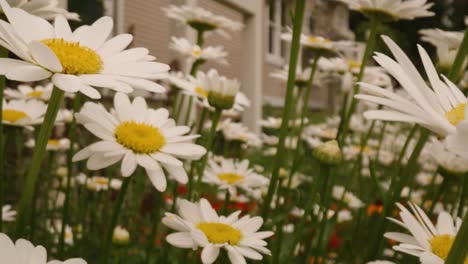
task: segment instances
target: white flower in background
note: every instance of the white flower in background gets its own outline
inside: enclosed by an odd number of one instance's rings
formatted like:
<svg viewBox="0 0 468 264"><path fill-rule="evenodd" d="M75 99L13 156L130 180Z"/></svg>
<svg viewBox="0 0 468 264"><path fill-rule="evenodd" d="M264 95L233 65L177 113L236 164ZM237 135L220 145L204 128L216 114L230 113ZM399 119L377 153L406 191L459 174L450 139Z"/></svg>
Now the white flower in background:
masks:
<svg viewBox="0 0 468 264"><path fill-rule="evenodd" d="M7 0L8 4L13 7L19 8L31 14L36 16L41 17L47 20L52 20L58 16L63 16L70 20L79 20L79 14L70 12L64 9L59 7L59 2L56 0Z"/></svg>
<svg viewBox="0 0 468 264"><path fill-rule="evenodd" d="M234 197L237 193L237 189L240 189L248 193L252 193L256 189L267 186L269 182L268 178L258 174L251 168L249 168L249 160L236 161L229 159L223 159L219 162L217 162L210 160L203 176L203 181L209 184L216 185L221 189L227 189Z"/></svg>
<svg viewBox="0 0 468 264"><path fill-rule="evenodd" d="M319 51L325 51L330 52L334 51L335 44L332 40L319 36L315 36L311 35L301 34L300 40L301 46L307 48ZM289 43L291 43L292 39L292 30L289 30L289 32L281 34L281 39Z"/></svg>
<svg viewBox="0 0 468 264"><path fill-rule="evenodd" d="M446 31L439 29L435 28L433 29L424 29L419 31L422 40L431 44L436 48L438 60L438 66L442 69L450 69L455 59L457 53L462 41L464 33L462 32ZM468 61L465 59L465 66Z"/></svg>
<svg viewBox="0 0 468 264"><path fill-rule="evenodd" d="M301 88L306 87L304 86L308 84L310 78L311 72L312 71L310 67L303 68L299 66L296 69L296 78L295 83L298 88ZM282 69L278 69L269 74L271 77L282 81L287 82L289 74L289 66L285 65Z"/></svg>
<svg viewBox="0 0 468 264"><path fill-rule="evenodd" d="M2 210L2 217L1 221L8 222L10 222L15 221L17 213L15 210L12 210L12 206L10 205L3 205Z"/></svg>
<svg viewBox="0 0 468 264"><path fill-rule="evenodd" d="M56 220L48 223L48 229L51 234L55 236L55 242L59 242L62 228L62 224L61 220ZM65 228L64 237L64 243L71 246L74 245L74 235L72 227L66 224Z"/></svg>
<svg viewBox="0 0 468 264"><path fill-rule="evenodd" d="M365 205L364 204L361 200L352 193L345 190L344 186L340 186L334 185L336 186L333 186L332 194L333 198L334 198L339 201L343 200L343 202L347 204L350 208L357 209L361 208Z"/></svg>
<svg viewBox="0 0 468 264"><path fill-rule="evenodd" d="M318 68L318 70L323 72L330 73L342 74L349 71L349 66L348 64L343 58L339 57L320 57L317 64Z"/></svg>
<svg viewBox="0 0 468 264"><path fill-rule="evenodd" d="M449 149L454 152L463 156L468 156L468 121L465 114L468 109L466 108L467 100L463 93L449 80L444 76L440 79L426 51L420 46L418 46L420 55L430 83L431 89L426 83L410 60L398 46L389 37L383 37L385 42L392 52L396 59L396 61L385 55L379 53L373 58L392 75L411 96L410 100L391 92L373 85L364 83L360 84L364 92L372 93L374 95L358 94L356 98L382 105L391 109L375 110L371 110L364 113L364 116L369 119L377 119L389 121L395 121L419 124L446 138L446 143ZM374 96L377 94L381 96Z"/></svg>
<svg viewBox="0 0 468 264"><path fill-rule="evenodd" d="M282 118L271 117L267 117L267 118L260 121L260 125L265 128L275 129L279 129L281 127L282 119Z"/></svg>
<svg viewBox="0 0 468 264"><path fill-rule="evenodd" d="M143 89L155 92L164 92L165 88L152 81L165 77L169 69L168 65L156 62L154 57L149 55L149 51L145 48L138 48L126 49L133 39L132 35L122 34L108 39L112 33L113 23L111 17L103 17L90 26L82 26L72 32L67 20L62 16L58 16L53 25L41 18L31 15L20 9L9 7L5 0L1 0L0 3L9 22L1 24L0 44L14 54L20 59L0 58L0 73L10 80L26 82L40 81L50 78L55 86L64 91L73 93L78 91L94 99L101 98L100 94L94 87L108 88L118 91L129 93L136 89ZM30 25L34 25L34 30L31 30Z"/></svg>
<svg viewBox="0 0 468 264"><path fill-rule="evenodd" d="M46 150L51 151L64 151L69 149L70 147L70 140L67 138L63 138L59 139L49 139L46 148ZM31 139L27 141L25 145L30 148L34 148L35 146L35 140L33 139Z"/></svg>
<svg viewBox="0 0 468 264"><path fill-rule="evenodd" d="M202 199L197 203L193 203L186 200L182 200L177 203L179 216L171 213L166 213L162 221L166 226L177 231L176 233L170 234L166 237L167 241L172 245L181 248L196 249L202 246L201 259L203 263L214 263L218 257L221 248L227 251L228 256L231 263L246 263L245 258L256 260L263 260L262 254L271 255L271 251L266 248L267 243L263 240L275 234L270 231L265 231L257 232L263 224L263 220L260 216L252 217L248 215L239 218L240 211L235 212L227 216L219 216L206 199Z"/></svg>
<svg viewBox="0 0 468 264"><path fill-rule="evenodd" d="M381 87L387 90L392 90L393 86L391 78L388 74L386 70L384 68L376 66L367 66L364 71L364 74L361 82L371 84L376 86Z"/></svg>
<svg viewBox="0 0 468 264"><path fill-rule="evenodd" d="M182 163L178 158L193 160L198 159L207 152L204 148L190 142L199 135L184 135L190 132L190 128L185 126L176 126L175 121L168 118L169 114L167 110L163 108L156 110L148 108L145 100L139 96L131 102L127 95L118 92L114 98L114 106L115 110L111 115L102 105L90 102L86 103L77 115L77 121L92 133L98 136L101 140L83 149L74 155L73 161L88 159L87 166L89 170L98 170L114 164L122 160L121 169L122 176L127 177L131 176L139 165L145 169L153 185L160 191L165 191L167 184L164 170L182 184L188 183L188 177Z"/></svg>
<svg viewBox="0 0 468 264"><path fill-rule="evenodd" d="M330 127L326 124L311 124L305 128L304 133L309 136L317 137L325 139L335 139L338 131L336 128Z"/></svg>
<svg viewBox="0 0 468 264"><path fill-rule="evenodd" d="M109 188L115 190L120 190L122 185L122 181L118 179L110 179L106 177L101 176L97 176L87 177L85 174L81 173L76 177L77 182L82 185L86 185L87 189L93 191L97 192L110 190L109 189Z"/></svg>
<svg viewBox="0 0 468 264"><path fill-rule="evenodd" d="M246 144L253 147L258 147L262 145L262 141L259 135L255 133L250 131L248 127L247 127L241 123L234 122L230 119L226 119L218 124L217 131L222 131L224 138L229 141L238 141Z"/></svg>
<svg viewBox="0 0 468 264"><path fill-rule="evenodd" d="M130 241L130 234L128 230L120 226L116 226L114 229L113 234L112 241L114 244L121 245L128 245Z"/></svg>
<svg viewBox="0 0 468 264"><path fill-rule="evenodd" d="M188 94L200 100L205 107L211 108L212 106L209 101L210 92L212 96L221 97L220 101L224 101L222 98L229 102L233 99L232 109L243 112L246 107L250 106L250 102L243 92L239 92L240 84L236 79L229 79L223 76L220 76L216 69L211 69L206 73L199 71L196 77L188 76L188 79L180 78L177 76L170 76L171 82L174 85L182 89L184 93Z"/></svg>
<svg viewBox="0 0 468 264"><path fill-rule="evenodd" d="M35 246L30 242L24 239L18 239L15 244L6 234L0 233L0 263L17 264L86 264L87 262L82 259L75 258L64 261L47 261L47 253L45 248L41 246Z"/></svg>
<svg viewBox="0 0 468 264"><path fill-rule="evenodd" d="M401 222L395 219L389 218L394 222L408 230L412 235L395 232L390 232L385 234L386 238L394 240L401 244L393 247L394 250L418 257L422 264L443 264L448 256L456 235L461 225L462 220L458 218L454 221L450 214L446 212L439 213L436 226L433 225L429 218L419 206L409 203L412 213L401 204L397 204L400 210ZM468 264L468 257L464 262Z"/></svg>
<svg viewBox="0 0 468 264"><path fill-rule="evenodd" d="M45 113L47 109L47 106L44 102L36 100L30 100L26 101L22 100L12 100L10 101L4 101L3 103L2 118L3 124L13 126L27 126L27 127L40 124L43 122L43 118Z"/></svg>
<svg viewBox="0 0 468 264"><path fill-rule="evenodd" d="M394 262L385 260L374 260L376 261L367 262L367 264L395 264Z"/></svg>
<svg viewBox="0 0 468 264"><path fill-rule="evenodd" d="M50 98L52 91L53 87L53 83L48 83L50 84L44 86L40 85L34 86L34 87L27 85L21 84L23 85L18 85L17 89L6 88L4 92L7 99L17 99L22 100L35 99L39 100L48 101Z"/></svg>
<svg viewBox="0 0 468 264"><path fill-rule="evenodd" d="M351 10L355 10L369 17L375 17L378 19L383 19L386 21L394 21L402 19L411 20L421 17L427 17L434 16L434 13L428 10L432 7L433 3L428 3L427 0L338 0L345 3Z"/></svg>
<svg viewBox="0 0 468 264"><path fill-rule="evenodd" d="M448 150L446 146L442 143L438 141L434 141L431 146L430 150L430 154L437 164L445 170L450 173L458 175L462 175L468 171L468 157L462 157Z"/></svg>
<svg viewBox="0 0 468 264"><path fill-rule="evenodd" d="M184 38L180 38L172 37L171 39L170 48L183 56L189 58L191 63L198 60L207 61L214 61L221 64L228 64L226 60L227 53L222 46L218 46L214 47L211 46L203 48L195 44L193 44L188 40Z"/></svg>
<svg viewBox="0 0 468 264"><path fill-rule="evenodd" d="M189 25L196 30L207 32L213 31L225 37L230 37L226 30L231 31L238 31L243 28L243 24L232 20L225 17L216 15L209 11L202 8L188 5L184 5L180 6L170 5L169 7L163 8L163 10L169 18L176 20L178 22Z"/></svg>

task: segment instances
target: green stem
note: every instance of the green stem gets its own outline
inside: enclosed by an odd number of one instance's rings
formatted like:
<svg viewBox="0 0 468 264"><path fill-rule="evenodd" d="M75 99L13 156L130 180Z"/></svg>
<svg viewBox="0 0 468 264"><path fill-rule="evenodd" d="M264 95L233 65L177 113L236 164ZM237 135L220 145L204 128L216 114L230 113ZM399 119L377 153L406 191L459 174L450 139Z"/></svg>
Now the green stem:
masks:
<svg viewBox="0 0 468 264"><path fill-rule="evenodd" d="M116 201L114 207L113 212L111 217L111 221L109 227L107 231L107 237L105 238L101 263L105 264L109 263L112 244L112 239L114 230L116 226L127 190L131 181L131 177L125 177L124 179Z"/></svg>
<svg viewBox="0 0 468 264"><path fill-rule="evenodd" d="M201 49L204 43L204 30L197 30L197 44Z"/></svg>
<svg viewBox="0 0 468 264"><path fill-rule="evenodd" d="M187 106L187 109L184 122L184 125L187 125L190 119L191 111L192 113L192 106L194 97L193 99L192 95L189 99L189 102Z"/></svg>
<svg viewBox="0 0 468 264"><path fill-rule="evenodd" d="M230 196L231 198L230 194L229 189L226 189L225 201L224 202L222 209L222 213L223 215L227 215L228 210L228 206L230 202Z"/></svg>
<svg viewBox="0 0 468 264"><path fill-rule="evenodd" d="M367 64L374 49L376 43L379 23L379 21L375 19L370 20L371 25L370 32L365 51L361 64L360 70L357 79L356 83L360 82L364 75ZM357 105L357 99L353 97L351 101L351 106L350 104L349 111L344 115L345 117L341 129L338 133L337 138L341 139L341 146L345 142L345 138L347 134L349 127L349 123L352 116L356 109ZM353 95L357 95L360 91L360 86L357 84L355 84Z"/></svg>
<svg viewBox="0 0 468 264"><path fill-rule="evenodd" d="M45 116L44 121L40 129L39 135L34 150L32 159L22 192L22 196L19 205L16 233L17 237L23 237L27 232L27 225L28 219L31 219L32 215L30 215L33 196L39 173L41 170L41 164L45 155L47 144L52 132L58 112L64 96L64 92L56 87L54 87L51 96Z"/></svg>
<svg viewBox="0 0 468 264"><path fill-rule="evenodd" d="M60 259L63 259L63 252L64 246L66 225L68 224L69 209L70 199L71 183L73 171L73 164L72 159L74 152L74 148L76 135L77 121L76 123L75 113L78 112L81 104L81 94L77 93L73 101L73 118L69 128L68 135L69 140L70 138L70 145L69 149L67 153L67 179L64 205L62 209L62 226L59 239L59 245L58 254Z"/></svg>
<svg viewBox="0 0 468 264"><path fill-rule="evenodd" d="M452 246L449 254L445 262L445 264L455 264L466 263L468 252L468 214L466 214Z"/></svg>
<svg viewBox="0 0 468 264"><path fill-rule="evenodd" d="M295 84L297 63L298 61L300 46L300 38L302 30L305 6L305 0L298 0L295 7L293 32L292 37L288 76L286 96L285 97L285 105L282 117L282 121L277 149L277 153L274 160L271 180L269 185L267 194L265 198L262 210L262 215L263 219L268 219L268 215L270 210L270 204L278 182L280 167L284 161L285 149L285 140L288 133L288 126L291 109L292 111L294 97L293 95Z"/></svg>
<svg viewBox="0 0 468 264"><path fill-rule="evenodd" d="M465 206L465 204L468 200L468 175L466 174L461 177L463 177L462 181L463 187L462 192L460 196L459 206L458 207L458 211L457 215L460 217L462 217Z"/></svg>
<svg viewBox="0 0 468 264"><path fill-rule="evenodd" d="M448 77L451 81L456 82L458 81L461 75L461 73L465 70L461 68L464 66L465 59L468 53L468 28L466 28L462 42L459 48L455 59L451 69L448 75Z"/></svg>
<svg viewBox="0 0 468 264"><path fill-rule="evenodd" d="M146 250L146 264L149 264L151 259L150 257L151 255L151 251L153 250L155 241L156 238L160 220L160 210L158 210L162 207L163 203L163 197L162 193L158 192L156 192L155 199L155 210L153 214L153 222L154 220L153 226L148 242ZM177 186L177 183L175 183L175 186ZM174 205L175 203L175 197L174 199Z"/></svg>
<svg viewBox="0 0 468 264"><path fill-rule="evenodd" d="M199 168L196 189L198 193L199 196L201 192L201 185L204 171L207 164L208 157L212 147L213 141L215 137L216 133L216 130L221 117L222 111L223 110L217 109L216 109L213 115L212 120L211 128L210 129L205 146L207 152L202 159L201 164Z"/></svg>

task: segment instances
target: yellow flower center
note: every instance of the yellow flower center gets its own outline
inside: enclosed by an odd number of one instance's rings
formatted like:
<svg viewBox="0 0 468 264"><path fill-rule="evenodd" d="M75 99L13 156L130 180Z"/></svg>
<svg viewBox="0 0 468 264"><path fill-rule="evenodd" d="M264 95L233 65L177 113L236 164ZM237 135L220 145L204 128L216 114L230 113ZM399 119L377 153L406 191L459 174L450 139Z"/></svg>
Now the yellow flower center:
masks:
<svg viewBox="0 0 468 264"><path fill-rule="evenodd" d="M204 89L200 87L196 87L194 90L195 92L205 98L208 97L208 92L204 90Z"/></svg>
<svg viewBox="0 0 468 264"><path fill-rule="evenodd" d="M146 154L153 153L158 151L166 144L166 140L164 136L159 129L150 125L138 123L134 121L127 121L120 124L115 130L115 137L117 142L125 147L130 149L136 153Z"/></svg>
<svg viewBox="0 0 468 264"><path fill-rule="evenodd" d="M41 97L43 95L43 91L32 91L26 94L27 97L36 98Z"/></svg>
<svg viewBox="0 0 468 264"><path fill-rule="evenodd" d="M353 69L357 69L361 67L361 63L360 62L349 60L351 61L347 61L347 63L349 67L349 68Z"/></svg>
<svg viewBox="0 0 468 264"><path fill-rule="evenodd" d="M57 146L61 145L60 144L60 141L59 140L55 140L51 139L49 140L48 141L48 145Z"/></svg>
<svg viewBox="0 0 468 264"><path fill-rule="evenodd" d="M461 103L463 104L460 104L456 107L449 111L445 114L446 119L453 125L456 126L462 121L465 120L466 103Z"/></svg>
<svg viewBox="0 0 468 264"><path fill-rule="evenodd" d="M197 224L197 228L203 232L207 238L210 243L217 244L222 244L227 243L231 245L237 245L240 241L242 239L242 235L241 231L230 226L222 223L205 222Z"/></svg>
<svg viewBox="0 0 468 264"><path fill-rule="evenodd" d="M24 118L28 117L28 116L25 112L11 109L4 109L2 112L3 120L7 121L11 123L15 123L20 120Z"/></svg>
<svg viewBox="0 0 468 264"><path fill-rule="evenodd" d="M216 176L221 180L226 182L229 184L233 184L244 179L245 177L241 175L234 173L221 173Z"/></svg>
<svg viewBox="0 0 468 264"><path fill-rule="evenodd" d="M434 236L429 242L431 246L431 251L436 255L444 260L446 260L455 239L455 238L456 237L445 234L445 235ZM464 262L464 264L468 264L468 258L466 258Z"/></svg>
<svg viewBox="0 0 468 264"><path fill-rule="evenodd" d="M87 47L81 46L79 42L75 42L67 41L61 38L56 38L52 39L47 39L40 41L47 46L52 50L59 60L63 68L62 73L74 75L89 74L97 74L102 70L103 64L101 57L93 50Z"/></svg>
<svg viewBox="0 0 468 264"><path fill-rule="evenodd" d="M330 40L325 38L310 36L307 38L310 43L319 44L324 44L329 43L332 41Z"/></svg>
<svg viewBox="0 0 468 264"><path fill-rule="evenodd" d="M92 181L96 184L103 185L108 185L109 181L107 178L101 177L93 177Z"/></svg>
<svg viewBox="0 0 468 264"><path fill-rule="evenodd" d="M195 49L192 53L193 56L198 57L201 55L202 51L198 49L196 51Z"/></svg>

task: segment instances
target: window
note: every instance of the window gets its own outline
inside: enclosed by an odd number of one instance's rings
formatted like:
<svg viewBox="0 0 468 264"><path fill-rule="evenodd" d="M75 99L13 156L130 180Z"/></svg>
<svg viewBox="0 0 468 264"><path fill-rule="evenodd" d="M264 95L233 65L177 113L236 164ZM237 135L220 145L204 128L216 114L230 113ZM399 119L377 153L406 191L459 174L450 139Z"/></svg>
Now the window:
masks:
<svg viewBox="0 0 468 264"><path fill-rule="evenodd" d="M281 64L283 63L283 59L285 56L285 45L283 41L281 41L281 34L286 25L286 5L284 0L274 0L269 2L272 4L269 6L268 35L268 55L267 57L269 61L274 63Z"/></svg>

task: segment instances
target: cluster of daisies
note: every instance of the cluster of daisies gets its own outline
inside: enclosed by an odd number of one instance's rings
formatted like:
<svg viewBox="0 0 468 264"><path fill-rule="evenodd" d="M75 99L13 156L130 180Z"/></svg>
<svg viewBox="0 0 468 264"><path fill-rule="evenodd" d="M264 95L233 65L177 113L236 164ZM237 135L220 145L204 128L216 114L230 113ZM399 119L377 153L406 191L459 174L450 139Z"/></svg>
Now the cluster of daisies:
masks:
<svg viewBox="0 0 468 264"><path fill-rule="evenodd" d="M466 178L468 171L468 126L465 90L466 80L452 80L447 77L462 48L464 33L437 29L420 30L421 40L434 46L436 53L434 61L422 46L417 47L422 67L417 67L397 44L387 36L381 37L391 54L376 53L369 61L362 49L364 44L352 41L336 41L323 36L285 30L281 37L287 46L298 44L301 56L298 65L285 65L271 72L269 76L291 86L292 109L281 118L270 115L259 121L261 132L253 131L241 123L242 115L251 105L239 81L205 64L228 65L229 55L223 46L210 46L205 43L214 32L230 39L231 33L243 30L243 24L198 7L188 5L163 7L162 11L181 26L195 33L196 39L172 37L168 47L183 57L182 71L173 71L142 47L132 47L133 35L114 34L112 17L102 17L92 24L72 29L69 20L80 20L78 15L59 8L57 0L0 0L3 20L0 24L0 44L5 54L0 60L0 72L13 87L4 87L1 108L2 134L0 138L0 182L0 263L23 264L71 264L136 262L149 263L177 263L192 259L206 263L247 263L258 261L277 263L349 263L354 260L373 264L403 261L415 256L422 264L442 264L447 260L468 208ZM340 0L352 10L360 12L373 23L387 23L433 16L428 0ZM332 114L318 122L310 113L310 98L315 98L317 87L332 88L340 100L331 109ZM395 223L406 232L386 232L388 222ZM464 72L468 61L464 59L460 69ZM295 74L294 83L289 82L291 72ZM308 61L303 54L314 55ZM365 241L368 247L354 241Z"/></svg>

